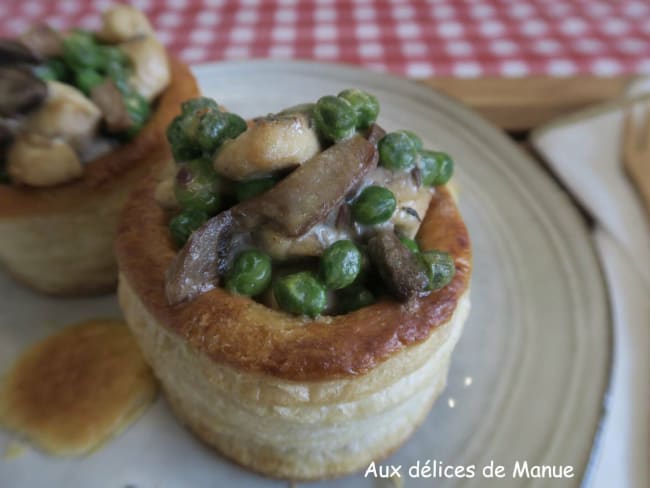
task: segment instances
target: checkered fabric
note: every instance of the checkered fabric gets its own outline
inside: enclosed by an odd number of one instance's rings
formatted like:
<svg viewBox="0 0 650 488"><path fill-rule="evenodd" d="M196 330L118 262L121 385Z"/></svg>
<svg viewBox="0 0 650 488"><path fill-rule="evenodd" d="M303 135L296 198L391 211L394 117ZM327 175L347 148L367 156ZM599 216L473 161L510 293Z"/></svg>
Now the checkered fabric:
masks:
<svg viewBox="0 0 650 488"><path fill-rule="evenodd" d="M153 22L160 38L170 50L188 63L257 58L309 59L357 64L378 70L417 77L448 75L461 77L594 74L603 76L650 72L650 3L646 0L368 0L236 0L137 0L130 2L143 10ZM33 23L44 21L59 29L77 25L90 29L100 26L100 12L114 2L110 0L0 0L0 36L10 36L21 32Z"/></svg>

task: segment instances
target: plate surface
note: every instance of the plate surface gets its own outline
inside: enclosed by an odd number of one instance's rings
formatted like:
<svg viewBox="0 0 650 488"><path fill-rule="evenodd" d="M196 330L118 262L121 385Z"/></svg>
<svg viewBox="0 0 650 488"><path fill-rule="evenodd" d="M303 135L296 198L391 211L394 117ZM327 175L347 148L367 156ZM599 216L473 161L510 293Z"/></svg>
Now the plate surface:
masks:
<svg viewBox="0 0 650 488"><path fill-rule="evenodd" d="M462 210L471 233L475 255L472 289L472 312L454 356L447 387L423 425L405 445L382 464L402 465L403 477L412 464L437 461L438 466L475 466L474 478L406 478L405 487L434 486L578 486L586 469L601 417L610 368L610 318L604 282L583 221L564 194L541 169L503 135L457 103L409 81L347 67L309 63L261 61L200 66L194 70L205 93L245 117L263 114L355 86L376 93L381 103L380 123L388 130L407 128L421 135L427 147L444 149L455 158ZM15 488L45 486L88 487L286 487L286 482L267 480L237 468L211 452L176 423L163 399L159 399L138 423L101 450L82 460L51 459L29 448L18 458L0 460L0 485ZM120 315L114 296L79 300L57 300L40 297L11 282L5 274L0 272L0 371L5 371L25 346L66 324L83 318ZM517 460L537 465L570 465L576 474L573 478L560 480L512 478L512 470ZM313 486L354 487L382 486L377 481L358 475ZM505 478L491 481L482 476L482 467L492 462L505 467ZM5 432L0 433L0 452L16 442Z"/></svg>

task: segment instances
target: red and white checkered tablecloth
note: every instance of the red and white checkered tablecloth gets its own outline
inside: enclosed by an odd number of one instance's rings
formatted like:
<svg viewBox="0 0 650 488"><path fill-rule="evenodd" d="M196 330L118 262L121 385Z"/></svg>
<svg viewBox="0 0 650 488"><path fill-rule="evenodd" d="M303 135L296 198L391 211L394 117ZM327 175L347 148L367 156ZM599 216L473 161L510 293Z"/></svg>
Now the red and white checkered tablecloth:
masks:
<svg viewBox="0 0 650 488"><path fill-rule="evenodd" d="M460 77L593 74L612 75L650 72L650 2L646 0L370 0L133 0L133 4L145 11L154 24L160 38L172 51L189 63L222 60L258 58L289 58L344 62L416 77L451 75ZM98 28L100 21L100 12L114 2L110 0L0 0L0 36L10 36L19 33L35 22L45 21L58 29L77 25L87 28Z"/></svg>

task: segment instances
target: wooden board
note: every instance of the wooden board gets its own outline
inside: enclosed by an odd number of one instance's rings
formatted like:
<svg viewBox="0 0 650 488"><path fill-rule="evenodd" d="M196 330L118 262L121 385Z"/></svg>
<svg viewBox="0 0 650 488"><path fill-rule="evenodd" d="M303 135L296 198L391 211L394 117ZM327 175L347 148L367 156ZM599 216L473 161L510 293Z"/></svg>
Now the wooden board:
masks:
<svg viewBox="0 0 650 488"><path fill-rule="evenodd" d="M527 131L557 117L622 95L629 83L633 80L632 76L602 78L591 76L580 76L576 77L483 78L469 79L447 78L436 78L420 81L431 87L460 100L496 125L508 131Z"/></svg>

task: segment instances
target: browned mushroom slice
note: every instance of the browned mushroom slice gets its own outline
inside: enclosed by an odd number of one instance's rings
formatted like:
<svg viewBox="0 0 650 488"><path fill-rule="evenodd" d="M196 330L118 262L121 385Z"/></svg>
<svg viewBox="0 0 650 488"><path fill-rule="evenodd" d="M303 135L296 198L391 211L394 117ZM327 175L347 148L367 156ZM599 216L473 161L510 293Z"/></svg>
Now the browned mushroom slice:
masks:
<svg viewBox="0 0 650 488"><path fill-rule="evenodd" d="M63 51L63 47L62 38L59 32L44 24L40 24L34 26L29 30L20 36L19 41L30 50L32 54L41 59L45 59L61 55Z"/></svg>
<svg viewBox="0 0 650 488"><path fill-rule="evenodd" d="M17 115L26 113L42 104L47 95L47 88L45 83L28 70L17 67L6 67L0 67L0 116L5 117L12 117Z"/></svg>
<svg viewBox="0 0 650 488"><path fill-rule="evenodd" d="M184 246L176 256L167 270L166 274L165 289L168 302L172 304L178 303L186 299L191 299L214 288L218 285L220 273L219 261L225 245L231 242L233 234L233 221L231 211L227 210L212 218L192 234Z"/></svg>
<svg viewBox="0 0 650 488"><path fill-rule="evenodd" d="M28 47L17 41L6 39L0 39L0 65L23 63L34 63L38 61L38 59Z"/></svg>
<svg viewBox="0 0 650 488"><path fill-rule="evenodd" d="M361 136L356 136L331 147L315 156L268 191L219 214L211 219L193 234L167 270L165 287L168 301L172 304L191 299L217 286L235 253L244 247L253 229L260 225L271 222L288 236L293 237L301 235L325 217L342 202L345 197L377 164L377 155L373 146Z"/></svg>
<svg viewBox="0 0 650 488"><path fill-rule="evenodd" d="M109 79L93 88L91 92L91 100L101 109L108 131L113 132L120 132L128 129L133 125L133 121L129 115L127 108L125 105L124 98L113 80Z"/></svg>
<svg viewBox="0 0 650 488"><path fill-rule="evenodd" d="M429 283L424 265L414 253L404 246L393 231L384 229L375 233L368 241L368 252L371 260L381 276L384 283L396 298L403 301L426 293Z"/></svg>
<svg viewBox="0 0 650 488"><path fill-rule="evenodd" d="M374 147L363 136L357 135L349 139L334 145L315 156L265 193L249 201L254 213L258 213L275 224L286 236L295 237L302 235L341 203L349 192L360 184L362 180L377 164L378 155Z"/></svg>

